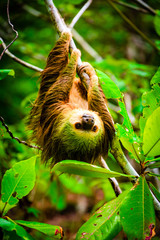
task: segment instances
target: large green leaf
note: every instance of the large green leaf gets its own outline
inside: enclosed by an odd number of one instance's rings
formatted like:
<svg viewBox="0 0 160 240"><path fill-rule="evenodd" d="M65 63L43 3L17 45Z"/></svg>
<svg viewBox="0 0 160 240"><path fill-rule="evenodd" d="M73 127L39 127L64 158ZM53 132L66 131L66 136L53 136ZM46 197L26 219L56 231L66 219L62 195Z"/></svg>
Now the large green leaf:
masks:
<svg viewBox="0 0 160 240"><path fill-rule="evenodd" d="M53 167L52 171L58 171L67 173L72 174L74 174L82 176L97 178L103 178L118 177L124 176L125 177L133 177L135 176L127 175L109 170L95 165L91 165L91 164L78 161L74 160L65 160L58 163Z"/></svg>
<svg viewBox="0 0 160 240"><path fill-rule="evenodd" d="M122 204L128 191L119 195L119 197L109 202L102 207L97 211L94 214L79 230L76 237L76 240L82 239L97 240L110 240L112 239L121 231L122 227L120 221L119 211L120 207Z"/></svg>
<svg viewBox="0 0 160 240"><path fill-rule="evenodd" d="M145 126L143 137L143 148L144 154L150 157L152 157L160 155L160 120L160 107L156 109L148 119Z"/></svg>
<svg viewBox="0 0 160 240"><path fill-rule="evenodd" d="M0 69L0 80L4 79L7 75L14 76L15 74L14 70L12 69Z"/></svg>
<svg viewBox="0 0 160 240"><path fill-rule="evenodd" d="M143 112L143 116L140 119L140 125L141 135L143 135L145 125L148 118L153 112L153 111L159 107L160 107L160 85L159 87L160 79L160 66L159 68L151 80L150 85L151 83L151 91L147 92L144 93L142 97Z"/></svg>
<svg viewBox="0 0 160 240"><path fill-rule="evenodd" d="M0 226L3 230L8 231L15 231L17 236L21 237L22 240L34 240L31 235L28 234L23 227L20 226L10 219L9 221L5 219L0 218ZM14 240L19 239L18 237Z"/></svg>
<svg viewBox="0 0 160 240"><path fill-rule="evenodd" d="M34 222L28 221L19 220L15 221L15 222L23 226L37 230L47 235L48 236L52 237L52 239L62 239L63 235L63 231L61 227L60 226L56 226L44 223Z"/></svg>
<svg viewBox="0 0 160 240"><path fill-rule="evenodd" d="M20 162L15 164L10 170L7 170L3 177L2 182L2 187L1 191L2 197L2 201L11 205L13 205L17 203L19 198L20 199L31 191L34 186L35 182L35 163L36 157L32 157L32 158Z"/></svg>
<svg viewBox="0 0 160 240"><path fill-rule="evenodd" d="M136 240L149 239L153 234L154 236L155 217L155 213L154 208L153 201L149 188L145 179L145 177L141 176L135 186L132 188L125 198L123 202L123 204L120 209L120 215L121 221L124 231L126 234L128 238L128 240L133 240L138 239Z"/></svg>
<svg viewBox="0 0 160 240"><path fill-rule="evenodd" d="M98 70L96 70L96 72L100 82L100 84L104 93L106 97L106 98L110 99L108 98L121 98L122 96L121 92L120 91L116 84L112 81L114 80L111 80L109 76L108 76L104 73Z"/></svg>

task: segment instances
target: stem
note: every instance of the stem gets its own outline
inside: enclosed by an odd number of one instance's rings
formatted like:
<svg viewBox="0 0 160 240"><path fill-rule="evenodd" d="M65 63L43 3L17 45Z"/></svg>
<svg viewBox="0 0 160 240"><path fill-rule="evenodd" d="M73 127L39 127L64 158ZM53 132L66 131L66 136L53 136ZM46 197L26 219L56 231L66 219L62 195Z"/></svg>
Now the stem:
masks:
<svg viewBox="0 0 160 240"><path fill-rule="evenodd" d="M129 162L125 156L122 150L119 140L117 136L114 136L113 141L112 139L111 149L111 153L117 161L121 168L122 168L123 172L129 175L134 175L135 177L139 177L138 173L135 170Z"/></svg>
<svg viewBox="0 0 160 240"><path fill-rule="evenodd" d="M112 186L115 193L116 197L122 193L122 191L117 180L115 179L117 178L109 178L109 180ZM110 170L105 160L101 157L99 161L100 165L104 168Z"/></svg>
<svg viewBox="0 0 160 240"><path fill-rule="evenodd" d="M134 176L139 177L138 173L135 170L129 162L125 156L120 145L119 139L115 136L112 141L111 148L111 153L117 161L121 168L122 168L123 172L129 175L136 175ZM160 220L160 204L153 193L151 192L153 199L155 209L157 212L157 216ZM135 181L134 182L135 184Z"/></svg>
<svg viewBox="0 0 160 240"><path fill-rule="evenodd" d="M6 208L7 204L7 202L5 202L4 207L3 207L1 215L3 216L5 208Z"/></svg>

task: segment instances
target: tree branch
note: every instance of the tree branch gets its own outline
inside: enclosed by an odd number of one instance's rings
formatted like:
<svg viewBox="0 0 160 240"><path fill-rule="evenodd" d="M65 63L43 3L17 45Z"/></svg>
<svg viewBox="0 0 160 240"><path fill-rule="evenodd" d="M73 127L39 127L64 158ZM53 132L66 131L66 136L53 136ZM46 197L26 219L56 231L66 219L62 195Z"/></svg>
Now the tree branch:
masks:
<svg viewBox="0 0 160 240"><path fill-rule="evenodd" d="M26 145L28 147L37 149L41 150L41 148L40 147L28 144L26 141L23 141L16 137L15 138L7 125L4 120L3 117L0 116L0 120L2 124L5 128L7 132L10 136L11 138L17 141L22 144Z"/></svg>
<svg viewBox="0 0 160 240"><path fill-rule="evenodd" d="M109 178L109 180L113 188L116 195L117 196L121 194L122 192L122 191L117 180L115 179L117 178ZM105 160L101 157L100 161L99 162L102 167L107 169L110 170Z"/></svg>
<svg viewBox="0 0 160 240"><path fill-rule="evenodd" d="M57 32L58 32L59 36L62 32L65 32L70 31L68 27L66 25L64 21L60 15L52 0L44 0L49 13L54 24ZM77 48L73 40L74 39L71 39L70 44L70 52L72 52L72 50L77 49ZM85 81L89 81L89 76L85 73L83 71L83 77L87 80ZM82 62L80 58L78 60L77 67L77 71L78 69L82 64Z"/></svg>
<svg viewBox="0 0 160 240"><path fill-rule="evenodd" d="M91 4L92 2L92 0L88 0L78 13L73 19L69 26L70 29L72 29L76 23L80 18L82 15Z"/></svg>
<svg viewBox="0 0 160 240"><path fill-rule="evenodd" d="M86 41L75 29L71 29L72 34L75 39L87 53L97 61L100 61L104 59L95 51L96 50L92 48ZM25 10L31 14L36 17L41 17L43 19L47 20L49 19L48 16L44 15L40 12L27 5L24 5L23 8Z"/></svg>
<svg viewBox="0 0 160 240"><path fill-rule="evenodd" d="M9 25L13 28L12 29L16 34L15 38L10 42L11 43L7 45L9 46L5 46L5 47L0 56L0 60L1 60L3 55L6 51L13 43L18 37L18 32L14 29L14 25L12 24L10 20L9 9L9 0L7 2L7 13L8 21Z"/></svg>
<svg viewBox="0 0 160 240"><path fill-rule="evenodd" d="M37 67L31 64L24 61L17 57L8 50L7 49L6 45L1 37L0 40L2 43L2 45L5 51L4 50L5 54L6 54L15 61L28 68L38 72L42 72L44 70L42 69Z"/></svg>

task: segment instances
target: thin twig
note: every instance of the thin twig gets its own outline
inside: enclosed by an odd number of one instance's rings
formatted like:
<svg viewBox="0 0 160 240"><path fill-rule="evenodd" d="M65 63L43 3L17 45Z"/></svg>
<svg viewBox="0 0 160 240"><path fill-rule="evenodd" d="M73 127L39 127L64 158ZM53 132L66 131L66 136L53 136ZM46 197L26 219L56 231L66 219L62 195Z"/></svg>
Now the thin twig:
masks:
<svg viewBox="0 0 160 240"><path fill-rule="evenodd" d="M3 55L6 51L13 43L18 37L18 32L14 29L14 25L12 24L10 20L9 9L9 0L7 2L7 13L8 21L9 25L13 28L12 29L16 34L15 38L10 42L11 43L7 45L9 46L6 46L4 50L2 52L0 56L0 61Z"/></svg>
<svg viewBox="0 0 160 240"><path fill-rule="evenodd" d="M2 38L0 38L0 41L3 43L1 43L5 51L5 55L6 54L15 61L28 68L38 72L42 72L44 70L42 69L37 67L31 64L24 61L17 57L13 54L6 48L6 44L4 42Z"/></svg>
<svg viewBox="0 0 160 240"><path fill-rule="evenodd" d="M5 128L8 134L9 134L11 138L17 141L22 144L26 145L28 147L40 150L42 149L40 147L28 144L26 141L22 141L18 138L13 136L13 135L9 128L5 122L3 118L3 117L0 116L0 120L2 123L2 124Z"/></svg>
<svg viewBox="0 0 160 240"><path fill-rule="evenodd" d="M70 29L72 29L77 22L85 11L86 11L89 6L91 5L92 1L93 0L88 0L80 10L78 13L73 19L69 26Z"/></svg>
<svg viewBox="0 0 160 240"><path fill-rule="evenodd" d="M109 178L109 180L113 188L116 195L117 196L121 194L122 192L122 191L117 180L115 179L117 178ZM99 162L102 167L106 169L110 170L105 160L101 157L100 161Z"/></svg>
<svg viewBox="0 0 160 240"><path fill-rule="evenodd" d="M135 1L140 5L142 6L154 15L156 15L156 11L145 2L141 0L133 0Z"/></svg>
<svg viewBox="0 0 160 240"><path fill-rule="evenodd" d="M139 35L143 38L153 47L157 50L159 51L159 49L157 47L145 34L132 22L131 21L128 17L123 14L120 9L116 7L114 3L110 0L107 0L107 1L120 15L135 31L139 33Z"/></svg>
<svg viewBox="0 0 160 240"><path fill-rule="evenodd" d="M137 7L133 5L129 4L125 2L116 0L111 0L114 2L117 4L118 4L131 9L137 11L144 13L148 13L148 10L146 10L142 8Z"/></svg>

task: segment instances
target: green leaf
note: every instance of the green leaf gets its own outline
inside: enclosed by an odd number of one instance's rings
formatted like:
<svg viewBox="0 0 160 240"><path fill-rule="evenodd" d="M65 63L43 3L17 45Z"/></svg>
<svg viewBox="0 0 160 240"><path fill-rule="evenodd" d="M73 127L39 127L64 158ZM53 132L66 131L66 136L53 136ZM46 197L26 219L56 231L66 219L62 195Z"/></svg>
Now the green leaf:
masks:
<svg viewBox="0 0 160 240"><path fill-rule="evenodd" d="M160 174L156 174L152 172L151 172L146 173L150 176L159 177L160 179Z"/></svg>
<svg viewBox="0 0 160 240"><path fill-rule="evenodd" d="M121 98L122 96L122 95L119 89L115 83L111 80L109 76L108 76L104 73L98 70L96 70L96 72L100 82L100 84L104 93L106 97L106 98L110 99L108 98Z"/></svg>
<svg viewBox="0 0 160 240"><path fill-rule="evenodd" d="M154 18L154 23L155 29L158 35L160 36L160 10L157 10L156 13L157 13Z"/></svg>
<svg viewBox="0 0 160 240"><path fill-rule="evenodd" d="M143 150L145 155L151 157L152 157L160 155L160 126L159 122L160 116L160 107L156 109L148 119L145 126L143 137Z"/></svg>
<svg viewBox="0 0 160 240"><path fill-rule="evenodd" d="M26 232L24 228L18 225L13 221L8 219L9 220L7 220L0 218L0 227L5 230L8 231L15 231L18 236L22 238L20 239L27 240L34 240L31 235L30 235Z"/></svg>
<svg viewBox="0 0 160 240"><path fill-rule="evenodd" d="M7 75L14 76L15 76L15 73L13 69L6 69L2 70L1 68L0 73L0 80L4 79Z"/></svg>
<svg viewBox="0 0 160 240"><path fill-rule="evenodd" d="M58 171L67 173L72 174L74 174L82 176L97 178L103 178L118 177L122 176L127 177L133 177L135 176L127 175L109 170L95 165L91 165L91 164L78 161L72 160L64 160L54 165L52 171Z"/></svg>
<svg viewBox="0 0 160 240"><path fill-rule="evenodd" d="M52 237L52 239L62 239L63 235L63 231L61 227L60 226L56 226L44 223L35 222L19 220L16 220L15 222L26 227L34 229L39 231L47 235L48 236Z"/></svg>
<svg viewBox="0 0 160 240"><path fill-rule="evenodd" d="M153 229L155 225L155 213L154 209L153 200L148 186L146 181L144 177L140 177L138 181L135 185L126 196L120 209L120 216L123 229L126 234L128 238L128 240L133 240L138 239L136 240L149 239L153 234L154 236L154 231Z"/></svg>
<svg viewBox="0 0 160 240"><path fill-rule="evenodd" d="M36 157L32 157L32 158L20 162L15 164L10 170L7 170L3 177L2 182L2 188L1 192L2 196L2 201L11 204L9 205L13 205L17 203L19 199L20 199L24 196L25 196L31 191L34 186L35 182L35 163Z"/></svg>
<svg viewBox="0 0 160 240"><path fill-rule="evenodd" d="M145 165L151 169L158 168L160 167L160 161L158 162L156 162L151 164L147 164Z"/></svg>
<svg viewBox="0 0 160 240"><path fill-rule="evenodd" d="M7 215L5 214L11 209L17 206L15 205L17 204L13 205L8 204L6 205L7 204L1 201L3 200L0 200L0 212L4 211L3 212L3 215Z"/></svg>
<svg viewBox="0 0 160 240"><path fill-rule="evenodd" d="M134 133L133 132L131 133L125 129L124 128L122 125L118 124L116 124L116 128L118 135L119 138L124 147L131 153L132 153L133 156L135 160L139 162L142 161L143 161L143 157L142 152L140 145L140 141L137 135Z"/></svg>
<svg viewBox="0 0 160 240"><path fill-rule="evenodd" d="M143 135L145 125L148 118L153 112L153 111L159 107L160 107L160 89L159 85L160 81L160 66L159 68L151 80L150 85L151 83L151 91L147 92L144 93L142 97L143 112L143 116L141 117L139 122L140 124L141 135Z"/></svg>
<svg viewBox="0 0 160 240"><path fill-rule="evenodd" d="M149 184L149 185L151 189L155 196L158 200L160 203L160 193L154 186L150 181Z"/></svg>
<svg viewBox="0 0 160 240"><path fill-rule="evenodd" d="M125 104L123 100L123 99L119 100L118 101L119 105L121 109L119 112L123 117L123 124L122 124L124 128L128 131L129 131L130 134L134 134L133 128L131 123L126 109Z"/></svg>
<svg viewBox="0 0 160 240"><path fill-rule="evenodd" d="M119 211L120 207L122 204L128 191L127 191L117 196L119 197L109 202L103 206L97 211L94 214L79 230L76 237L76 240L82 239L97 240L101 239L102 240L110 240L112 239L121 231L122 227L120 221Z"/></svg>

